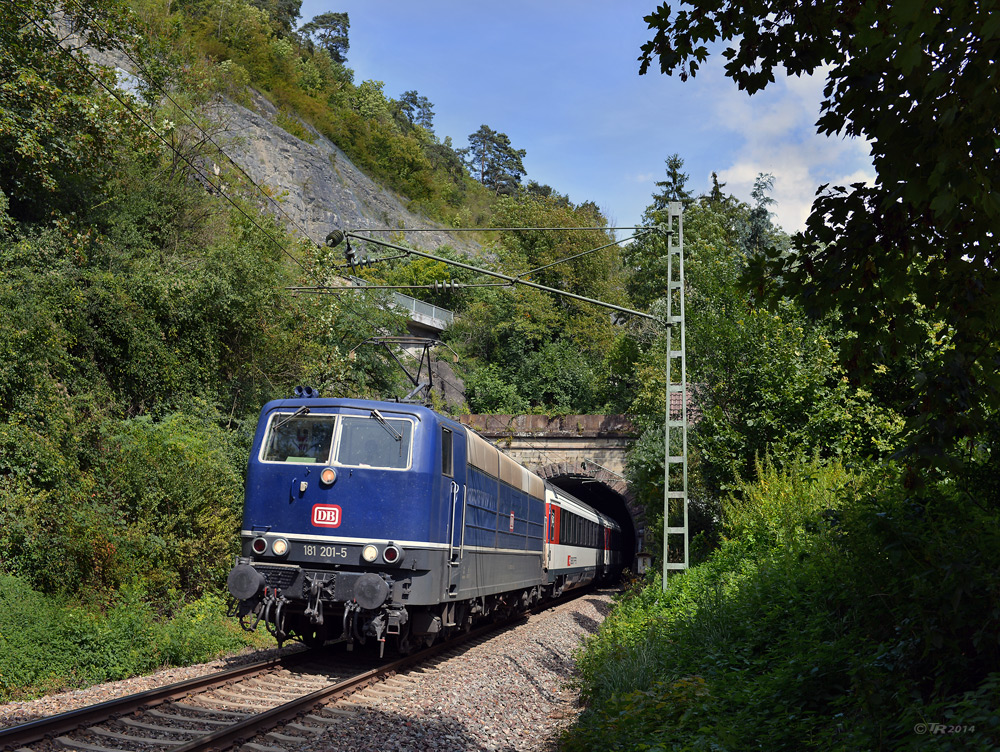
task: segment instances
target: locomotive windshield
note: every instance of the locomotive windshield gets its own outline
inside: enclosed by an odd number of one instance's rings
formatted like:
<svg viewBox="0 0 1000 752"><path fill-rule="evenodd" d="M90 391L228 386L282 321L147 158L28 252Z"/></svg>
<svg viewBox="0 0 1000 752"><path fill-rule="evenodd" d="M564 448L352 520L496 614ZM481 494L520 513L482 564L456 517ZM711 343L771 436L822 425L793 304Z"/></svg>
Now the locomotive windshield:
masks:
<svg viewBox="0 0 1000 752"><path fill-rule="evenodd" d="M403 469L408 467L412 432L412 424L409 420L348 417L343 417L341 433L336 460L343 465Z"/></svg>
<svg viewBox="0 0 1000 752"><path fill-rule="evenodd" d="M279 414L274 416L265 441L261 459L267 462L328 463L330 454L336 418L331 415Z"/></svg>

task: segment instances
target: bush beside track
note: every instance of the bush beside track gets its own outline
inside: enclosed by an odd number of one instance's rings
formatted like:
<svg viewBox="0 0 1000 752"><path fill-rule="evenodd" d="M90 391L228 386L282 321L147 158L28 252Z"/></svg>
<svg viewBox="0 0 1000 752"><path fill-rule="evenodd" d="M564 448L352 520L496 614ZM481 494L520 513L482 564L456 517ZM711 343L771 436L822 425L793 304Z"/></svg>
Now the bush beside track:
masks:
<svg viewBox="0 0 1000 752"><path fill-rule="evenodd" d="M248 646L274 646L267 636L245 634L225 614L225 605L218 596L207 595L178 609L172 618L160 620L149 604L136 594L125 591L102 613L33 591L23 581L13 577L0 575L0 702L30 699L66 689L75 689L153 672L165 666L181 666L208 661L227 653L232 653Z"/></svg>
<svg viewBox="0 0 1000 752"><path fill-rule="evenodd" d="M997 638L1000 615L998 513L966 504L966 516L953 515L955 489L941 483L916 494L891 477L856 476L836 463L800 462L782 473L764 466L756 483L742 485L742 501L726 505L726 537L710 559L673 580L664 594L659 578L633 583L579 657L582 689L590 707L564 741L566 750L741 750L996 749L1000 739L1000 679Z"/></svg>

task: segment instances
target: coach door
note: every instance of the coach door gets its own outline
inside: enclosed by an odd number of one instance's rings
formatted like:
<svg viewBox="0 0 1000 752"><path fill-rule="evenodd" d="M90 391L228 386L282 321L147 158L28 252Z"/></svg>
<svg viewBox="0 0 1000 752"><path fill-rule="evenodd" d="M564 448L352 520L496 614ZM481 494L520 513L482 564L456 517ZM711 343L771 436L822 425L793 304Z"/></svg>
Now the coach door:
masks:
<svg viewBox="0 0 1000 752"><path fill-rule="evenodd" d="M550 502L554 499L554 494L546 504L546 543L545 548L546 552L545 569L552 567L553 553L553 547L558 544L559 540L560 520L560 507Z"/></svg>

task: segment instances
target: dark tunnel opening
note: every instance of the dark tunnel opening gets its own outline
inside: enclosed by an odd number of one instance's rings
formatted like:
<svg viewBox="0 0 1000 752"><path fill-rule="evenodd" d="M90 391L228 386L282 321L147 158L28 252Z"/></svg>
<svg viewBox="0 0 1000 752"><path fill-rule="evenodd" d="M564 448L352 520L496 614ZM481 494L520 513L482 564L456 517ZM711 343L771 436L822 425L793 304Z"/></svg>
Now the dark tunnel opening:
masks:
<svg viewBox="0 0 1000 752"><path fill-rule="evenodd" d="M639 548L639 535L632 517L627 507L625 498L602 482L590 477L575 475L563 475L546 478L550 482L603 514L615 520L621 528L623 541L630 547L623 551L625 566L635 572L635 558Z"/></svg>

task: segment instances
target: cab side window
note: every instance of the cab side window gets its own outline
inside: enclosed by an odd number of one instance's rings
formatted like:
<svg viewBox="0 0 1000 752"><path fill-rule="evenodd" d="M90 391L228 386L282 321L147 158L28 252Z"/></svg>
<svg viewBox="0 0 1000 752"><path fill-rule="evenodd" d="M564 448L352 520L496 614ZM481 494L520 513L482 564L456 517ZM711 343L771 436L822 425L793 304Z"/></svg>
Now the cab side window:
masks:
<svg viewBox="0 0 1000 752"><path fill-rule="evenodd" d="M454 477L453 432L447 428L442 428L442 439L441 443L442 451L442 474L448 477Z"/></svg>

